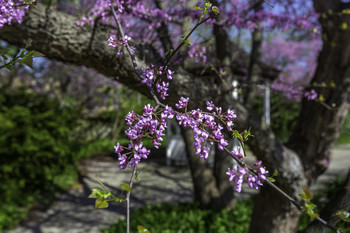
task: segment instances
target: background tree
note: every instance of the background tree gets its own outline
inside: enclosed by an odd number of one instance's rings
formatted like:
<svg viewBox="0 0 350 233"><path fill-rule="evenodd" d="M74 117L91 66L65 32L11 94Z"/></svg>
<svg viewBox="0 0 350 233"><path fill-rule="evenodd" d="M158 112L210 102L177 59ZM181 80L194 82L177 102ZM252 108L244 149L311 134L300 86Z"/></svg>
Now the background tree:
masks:
<svg viewBox="0 0 350 233"><path fill-rule="evenodd" d="M253 2L217 1L221 13L220 17L214 22L207 23L206 30L201 30L193 37L198 41L203 42L207 52L208 61L218 70L222 67L227 73L224 82L209 66L183 59L189 51L181 51L180 56L176 57L172 70L176 70L166 103L175 105L180 96L188 96L191 100L189 108L194 109L203 107L203 100L211 100L225 108L233 107L237 113L236 126L238 130L251 128L254 136L248 143L255 156L266 164L271 171L276 167L279 171L277 185L296 198L302 186L308 187L327 168L330 157L330 150L339 134L340 128L349 108L349 32L348 28L350 17L346 10L349 4L339 1L314 0L314 8L319 15L322 29L323 48L319 55L317 69L310 83L325 84L314 88L319 95L324 97L317 102L303 98L301 111L295 128L287 144L281 144L270 127L263 122L262 118L252 106L233 100L231 84L234 78L244 79L247 72L244 67L257 63L261 66L259 76L271 76L271 69L267 68L256 57L244 60L245 55L231 41L230 25L240 28L244 27L254 31L258 22L259 29L280 28L298 31L298 35L302 37L317 29L316 18L309 1L289 1L272 8L266 3L257 1ZM38 5L37 9L31 9L23 19L23 23L3 27L0 31L0 38L12 44L23 46L29 37L33 40L32 49L40 51L50 58L93 68L99 72L147 95L146 87L140 83L129 58L125 55L115 56L116 51L106 46L106 42L115 26L108 23L107 17L110 13L106 2L97 1L96 7L85 3L87 15L79 19L72 14L76 12L73 6L69 14L59 11L53 6ZM196 19L199 15L190 9L195 3L150 1L118 1L123 10L120 18L127 29L127 34L136 40L131 42L136 46L138 64L147 68L151 63L162 65L165 57L178 42L179 34L188 30L191 19ZM290 203L265 186L256 199L251 227L251 232L295 232L299 213ZM218 155L215 162L215 168L212 172L202 161L189 158L196 198L205 206L229 206L232 201L231 190L220 172L227 168L227 161ZM186 136L189 132L184 131L186 142L191 145L191 137ZM192 147L188 146L186 150L190 151ZM250 68L248 76L253 73Z"/></svg>

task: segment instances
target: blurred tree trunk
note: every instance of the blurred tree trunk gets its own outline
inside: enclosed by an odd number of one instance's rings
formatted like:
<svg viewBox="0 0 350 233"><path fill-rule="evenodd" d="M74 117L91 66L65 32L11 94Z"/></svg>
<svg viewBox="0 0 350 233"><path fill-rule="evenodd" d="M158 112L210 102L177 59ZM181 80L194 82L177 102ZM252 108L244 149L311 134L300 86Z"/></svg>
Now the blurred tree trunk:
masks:
<svg viewBox="0 0 350 233"><path fill-rule="evenodd" d="M227 175L225 175L226 170L229 165L228 164L232 163L232 158L231 158L222 152L215 155L221 159L215 158L215 167L214 171L205 160L199 158L199 156L195 156L195 150L192 145L194 141L192 128L182 128L182 133L184 137L186 146L187 157L191 172L192 179L194 188L195 200L199 201L203 207L213 208L215 209L232 208L234 203L233 200L233 189L232 184L228 182Z"/></svg>
<svg viewBox="0 0 350 233"><path fill-rule="evenodd" d="M259 80L260 67L258 63L260 61L261 55L261 47L263 38L262 31L258 22L257 26L252 33L252 38L251 49L249 65L248 70L248 79L249 83L247 93L247 97L246 104L251 107L253 105L256 98L257 92L257 84ZM262 10L262 5L263 1L258 0L254 0L254 4L257 6L254 9L255 12L258 12Z"/></svg>

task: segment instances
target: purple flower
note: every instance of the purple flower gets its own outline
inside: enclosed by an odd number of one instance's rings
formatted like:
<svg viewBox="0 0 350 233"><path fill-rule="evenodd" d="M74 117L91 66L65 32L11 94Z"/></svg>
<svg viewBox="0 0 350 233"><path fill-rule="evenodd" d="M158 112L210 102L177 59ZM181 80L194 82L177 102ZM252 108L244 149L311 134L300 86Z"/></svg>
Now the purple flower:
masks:
<svg viewBox="0 0 350 233"><path fill-rule="evenodd" d="M173 73L174 75L174 71L171 71L169 68L167 71L167 77L170 81L172 78Z"/></svg>
<svg viewBox="0 0 350 233"><path fill-rule="evenodd" d="M261 159L259 162L258 160L258 162L253 165L255 166L260 166L262 163Z"/></svg>
<svg viewBox="0 0 350 233"><path fill-rule="evenodd" d="M232 182L235 177L237 173L236 170L228 168L227 167L228 171L227 170L226 174L229 175L229 181Z"/></svg>
<svg viewBox="0 0 350 233"><path fill-rule="evenodd" d="M187 98L181 97L178 104L175 104L175 106L179 109L186 108L189 100L189 98Z"/></svg>
<svg viewBox="0 0 350 233"><path fill-rule="evenodd" d="M229 120L231 120L237 118L237 115L236 115L234 110L232 110L228 109L225 115L225 117Z"/></svg>
<svg viewBox="0 0 350 233"><path fill-rule="evenodd" d="M148 104L144 106L143 111L143 116L147 117L151 116L153 111L153 107L151 107L151 106L148 102Z"/></svg>
<svg viewBox="0 0 350 233"><path fill-rule="evenodd" d="M218 142L218 149L220 150L224 150L224 146L225 148L228 144L228 141L223 138L219 140L221 141Z"/></svg>
<svg viewBox="0 0 350 233"><path fill-rule="evenodd" d="M157 90L157 92L161 94L161 98L164 100L166 96L168 96L167 92L168 90L169 83L168 82L164 82L164 80L161 84L159 83L156 84Z"/></svg>
<svg viewBox="0 0 350 233"><path fill-rule="evenodd" d="M122 146L121 145L120 146L118 142L116 147L115 145L114 148L115 149L114 153L118 153L118 154L124 150Z"/></svg>
<svg viewBox="0 0 350 233"><path fill-rule="evenodd" d="M128 125L132 125L132 124L137 116L133 111L131 112L129 112L126 116L125 118L127 126Z"/></svg>
<svg viewBox="0 0 350 233"><path fill-rule="evenodd" d="M212 101L208 102L210 101L206 101L207 109L208 111L212 111L215 107L215 106Z"/></svg>
<svg viewBox="0 0 350 233"><path fill-rule="evenodd" d="M237 151L239 151L239 149L237 150L232 150L232 152L231 152L233 156L239 159L243 158L243 155Z"/></svg>
<svg viewBox="0 0 350 233"><path fill-rule="evenodd" d="M265 167L261 167L259 168L258 169L258 174L259 180L262 180L263 181L267 179L265 175L269 173L266 169Z"/></svg>
<svg viewBox="0 0 350 233"><path fill-rule="evenodd" d="M161 116L162 120L166 118L171 119L173 118L175 114L174 109L173 111L171 106L170 108L168 105L166 105L161 114Z"/></svg>
<svg viewBox="0 0 350 233"><path fill-rule="evenodd" d="M203 150L200 152L200 157L201 159L204 158L202 159L207 160L209 155L210 149L210 148L205 146L201 149Z"/></svg>
<svg viewBox="0 0 350 233"><path fill-rule="evenodd" d="M305 93L304 95L307 99L307 100L311 101L309 100L313 100L317 99L318 96L315 90L313 89L309 90L311 91Z"/></svg>
<svg viewBox="0 0 350 233"><path fill-rule="evenodd" d="M124 154L119 154L118 158L119 164L119 168L122 170L126 168L127 164L127 156Z"/></svg>
<svg viewBox="0 0 350 233"><path fill-rule="evenodd" d="M260 181L257 176L254 176L249 174L247 178L248 184L250 187L255 189L258 190L259 186L262 186L263 185Z"/></svg>

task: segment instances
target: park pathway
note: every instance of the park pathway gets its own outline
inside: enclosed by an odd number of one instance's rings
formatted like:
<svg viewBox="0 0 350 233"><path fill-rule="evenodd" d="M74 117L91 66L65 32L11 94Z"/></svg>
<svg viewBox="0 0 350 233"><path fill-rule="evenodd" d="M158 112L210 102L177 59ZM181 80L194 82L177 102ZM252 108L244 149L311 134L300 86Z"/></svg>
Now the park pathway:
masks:
<svg viewBox="0 0 350 233"><path fill-rule="evenodd" d="M112 223L113 223L119 218L124 218L125 212L125 203L119 204L112 203L107 209L94 210L94 200L86 197L91 193L91 188L99 188L96 178L96 174L111 192L118 194L121 190L119 185L122 183L128 183L131 171L131 169L120 171L117 167L117 163L113 158L106 156L101 156L94 159L85 159L79 164L83 175L82 183L75 187L73 187L66 193L59 195L53 205L44 212L36 211L32 211L29 218L14 230L7 233L99 233L101 229L108 227ZM143 206L144 204L165 203L190 202L193 197L193 191L189 169L185 166L169 167L165 166L165 159L159 157L139 164L139 182L135 183L134 189L131 195L131 208L134 209ZM336 147L333 151L333 158L327 172L321 176L318 182L312 189L314 191L322 187L328 180L337 176L345 176L350 168L350 145ZM245 197L254 193L251 189L244 187L241 197ZM248 156L248 161L253 162L253 158Z"/></svg>

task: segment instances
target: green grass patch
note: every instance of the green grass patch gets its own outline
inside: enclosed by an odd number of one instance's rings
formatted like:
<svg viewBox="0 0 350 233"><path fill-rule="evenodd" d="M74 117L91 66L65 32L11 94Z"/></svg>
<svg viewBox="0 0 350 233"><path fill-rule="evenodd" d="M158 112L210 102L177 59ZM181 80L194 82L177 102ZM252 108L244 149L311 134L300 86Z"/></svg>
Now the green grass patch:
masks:
<svg viewBox="0 0 350 233"><path fill-rule="evenodd" d="M161 204L153 205L146 205L131 213L130 224L130 232L137 232L137 226L141 225L145 227L152 233L195 233L199 232L214 233L247 233L249 229L253 207L253 198L248 199L237 203L234 209L230 210L220 210L204 209L200 207L198 203ZM324 200L330 200L340 190L344 183L345 179L341 178L337 178L329 183L324 190L314 195L313 202L321 209L327 204ZM118 222L103 230L102 233L113 233L124 232L126 228L126 220L121 218ZM310 220L309 216L303 214L299 219L298 230L303 230L310 224Z"/></svg>
<svg viewBox="0 0 350 233"><path fill-rule="evenodd" d="M145 205L131 214L131 223L130 221L131 232L137 232L137 226L141 225L147 228L151 233L196 233L200 232L215 233L239 233L248 232L253 205L253 201L251 198L244 201L238 202L233 210L223 210L201 209L198 203L180 203L176 205L170 204ZM106 233L111 233L124 232L126 228L126 224L125 220L121 220L101 232Z"/></svg>

